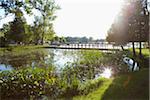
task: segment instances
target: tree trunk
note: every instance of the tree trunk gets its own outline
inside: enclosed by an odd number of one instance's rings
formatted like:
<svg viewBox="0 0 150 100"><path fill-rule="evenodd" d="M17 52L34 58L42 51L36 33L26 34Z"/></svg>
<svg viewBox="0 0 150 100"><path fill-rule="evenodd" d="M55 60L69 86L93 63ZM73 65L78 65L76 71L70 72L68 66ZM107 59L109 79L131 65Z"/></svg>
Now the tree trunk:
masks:
<svg viewBox="0 0 150 100"><path fill-rule="evenodd" d="M133 55L135 58L136 55L134 43L134 41L132 41L133 51Z"/></svg>
<svg viewBox="0 0 150 100"><path fill-rule="evenodd" d="M140 40L139 45L139 55L141 58L142 54L142 42Z"/></svg>
<svg viewBox="0 0 150 100"><path fill-rule="evenodd" d="M148 41L148 45L147 48L150 49L150 41Z"/></svg>
<svg viewBox="0 0 150 100"><path fill-rule="evenodd" d="M44 31L42 34L42 39L41 43L43 46L44 42Z"/></svg>
<svg viewBox="0 0 150 100"><path fill-rule="evenodd" d="M121 45L122 50L124 51L124 47Z"/></svg>

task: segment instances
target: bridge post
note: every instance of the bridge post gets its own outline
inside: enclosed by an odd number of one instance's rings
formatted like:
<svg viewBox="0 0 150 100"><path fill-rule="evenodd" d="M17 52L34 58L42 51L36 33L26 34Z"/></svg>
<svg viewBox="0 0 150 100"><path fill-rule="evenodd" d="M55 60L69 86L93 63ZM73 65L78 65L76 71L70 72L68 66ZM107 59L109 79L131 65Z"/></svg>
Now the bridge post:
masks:
<svg viewBox="0 0 150 100"><path fill-rule="evenodd" d="M89 45L89 48L91 48L91 42Z"/></svg>
<svg viewBox="0 0 150 100"><path fill-rule="evenodd" d="M83 48L83 44L81 44L81 48Z"/></svg>
<svg viewBox="0 0 150 100"><path fill-rule="evenodd" d="M96 47L97 49L99 45L97 44L99 43L95 44L98 46Z"/></svg>
<svg viewBox="0 0 150 100"><path fill-rule="evenodd" d="M72 44L70 44L70 48L72 48Z"/></svg>
<svg viewBox="0 0 150 100"><path fill-rule="evenodd" d="M72 44L72 48L74 48L74 44Z"/></svg>

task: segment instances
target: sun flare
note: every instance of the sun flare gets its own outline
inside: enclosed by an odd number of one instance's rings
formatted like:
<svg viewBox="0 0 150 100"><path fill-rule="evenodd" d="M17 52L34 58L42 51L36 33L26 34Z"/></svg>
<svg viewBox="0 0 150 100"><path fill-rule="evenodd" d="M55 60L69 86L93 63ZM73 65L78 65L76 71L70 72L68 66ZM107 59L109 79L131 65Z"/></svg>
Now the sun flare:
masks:
<svg viewBox="0 0 150 100"><path fill-rule="evenodd" d="M112 73L111 69L107 68L106 67L101 75L102 77L106 78L110 78L112 74Z"/></svg>
<svg viewBox="0 0 150 100"><path fill-rule="evenodd" d="M115 19L121 8L123 0L57 0L57 3L61 6L61 10L57 12L58 17L57 18L54 23L54 29L57 35L62 36L78 36L80 37L85 36L90 37L90 36L96 39L99 38L106 38L107 32L111 25Z"/></svg>

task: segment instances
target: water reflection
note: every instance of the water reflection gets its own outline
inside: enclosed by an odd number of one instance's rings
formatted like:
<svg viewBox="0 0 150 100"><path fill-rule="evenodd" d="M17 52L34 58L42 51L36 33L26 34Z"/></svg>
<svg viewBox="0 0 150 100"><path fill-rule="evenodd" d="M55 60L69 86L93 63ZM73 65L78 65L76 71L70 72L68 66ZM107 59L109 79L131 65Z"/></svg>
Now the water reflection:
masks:
<svg viewBox="0 0 150 100"><path fill-rule="evenodd" d="M54 61L54 65L58 67L59 69L64 68L67 63L72 63L76 61L78 57L77 52L76 50L55 50L54 49L53 54L55 54L53 59Z"/></svg>
<svg viewBox="0 0 150 100"><path fill-rule="evenodd" d="M109 78L111 77L112 73L111 69L107 68L106 67L101 75L102 77Z"/></svg>
<svg viewBox="0 0 150 100"><path fill-rule="evenodd" d="M23 53L18 55L14 54L8 54L10 53L6 54L0 55L0 70L6 70L19 69L25 67L46 67L55 66L59 69L64 67L65 64L70 62L70 63L74 61L77 58L76 51L69 50L53 49L40 49L33 52L27 53ZM4 69L4 66L9 66L6 68L6 67ZM11 66L11 68L8 68L9 67Z"/></svg>
<svg viewBox="0 0 150 100"><path fill-rule="evenodd" d="M83 82L88 79L96 79L100 77L104 77L107 78L111 77L112 72L110 68L106 68L105 66L101 66L102 61L97 59L101 58L96 56L98 55L93 52L95 51L90 52L90 56L89 54L86 59L81 59L83 58L82 55L85 50L81 50L55 49L40 49L33 52L18 54L20 55L12 54L5 54L0 56L0 71L7 70L11 70L16 69L14 70L20 69L24 67L33 67L31 68L38 67L46 68L49 67L54 67L56 68L56 72L59 73L60 71L64 71L61 73L68 71L67 73L71 75L74 73L78 74L76 76L80 79L81 83L83 80ZM82 60L84 61L82 63ZM96 55L93 55L94 54ZM91 57L88 57L89 56ZM75 62L77 63L74 63Z"/></svg>
<svg viewBox="0 0 150 100"><path fill-rule="evenodd" d="M0 64L0 71L11 70L14 68L10 65Z"/></svg>

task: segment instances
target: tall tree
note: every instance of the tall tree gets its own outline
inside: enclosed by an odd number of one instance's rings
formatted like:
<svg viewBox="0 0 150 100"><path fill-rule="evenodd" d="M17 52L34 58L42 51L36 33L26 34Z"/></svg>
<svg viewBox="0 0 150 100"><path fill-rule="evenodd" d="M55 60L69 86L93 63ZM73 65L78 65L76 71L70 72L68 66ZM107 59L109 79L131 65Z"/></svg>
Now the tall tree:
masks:
<svg viewBox="0 0 150 100"><path fill-rule="evenodd" d="M141 55L142 54L141 49L141 42L143 42L148 41L149 29L148 23L149 21L149 13L147 7L147 0L127 0L120 14L121 14L121 17L117 19L120 19L116 21L115 21L111 28L108 32L108 36L106 40L120 43L132 42L133 48L133 55L136 56L134 42L139 42L140 44L139 50L140 50L139 54ZM121 41L119 40L120 38L121 40Z"/></svg>
<svg viewBox="0 0 150 100"><path fill-rule="evenodd" d="M39 10L42 16L42 45L44 42L44 38L46 33L53 34L53 32L51 33L46 31L52 31L52 22L56 17L54 14L57 9L58 9L60 8L56 5L54 0L33 0L33 2L31 2L35 9Z"/></svg>
<svg viewBox="0 0 150 100"><path fill-rule="evenodd" d="M41 14L41 19L39 23L38 28L41 28L37 30L41 32L41 34L33 34L38 36L37 37L37 38L40 37L38 40L39 42L41 39L42 44L43 44L45 36L46 33L46 37L51 36L54 34L52 21L57 17L54 14L54 13L59 7L55 4L54 0L1 0L0 3L0 10L3 9L4 11L4 15L5 15L4 17L8 15L14 15L15 17L14 21L13 22L12 24L11 22L11 28L13 28L11 29L16 28L12 26L18 23L20 24L22 24L16 21L19 21L21 22L21 20L24 20L20 18L19 20L18 16L22 16L23 13L26 12L28 14L34 14L30 12L32 12L32 9L38 10ZM31 31L30 27L27 25L23 25L26 27L24 27L25 29L21 31L26 31L23 33L27 34L25 33L29 32L29 30ZM3 17L1 16L0 16L1 19ZM16 33L20 33L22 32L18 32ZM35 27L36 29L37 27L37 26ZM17 26L20 27L22 26ZM28 36L29 38L29 33ZM20 15L18 14L22 14ZM18 27L17 29L19 29ZM12 31L14 30L10 30ZM39 36L40 35L42 36Z"/></svg>
<svg viewBox="0 0 150 100"><path fill-rule="evenodd" d="M147 0L136 0L138 1L134 1L130 2L130 6L132 6L132 8L133 12L132 12L130 17L129 20L129 33L133 35L132 36L130 39L130 41L139 42L139 54L141 57L142 53L142 42L145 42L149 40L149 24L148 26L149 18L149 14L147 6Z"/></svg>
<svg viewBox="0 0 150 100"><path fill-rule="evenodd" d="M0 19L7 17L8 15L12 15L16 13L16 10L20 10L23 14L23 11L27 11L25 12L30 13L32 8L34 7L32 6L31 6L29 1L31 0L0 0L0 10L4 10L4 16L2 16L4 17L0 16Z"/></svg>
<svg viewBox="0 0 150 100"><path fill-rule="evenodd" d="M36 45L40 44L41 43L41 39L42 35L41 37L42 31L42 22L40 17L36 16L35 15L35 19L34 24L32 28L33 34L32 33L33 37L32 41L33 40L32 42Z"/></svg>
<svg viewBox="0 0 150 100"><path fill-rule="evenodd" d="M24 40L26 37L25 30L25 26L26 22L24 18L23 19L23 15L21 11L19 10L18 9L15 13L15 17L14 21L9 23L10 25L10 29L5 35L5 36L7 39L7 41L12 42L19 43L24 42Z"/></svg>

